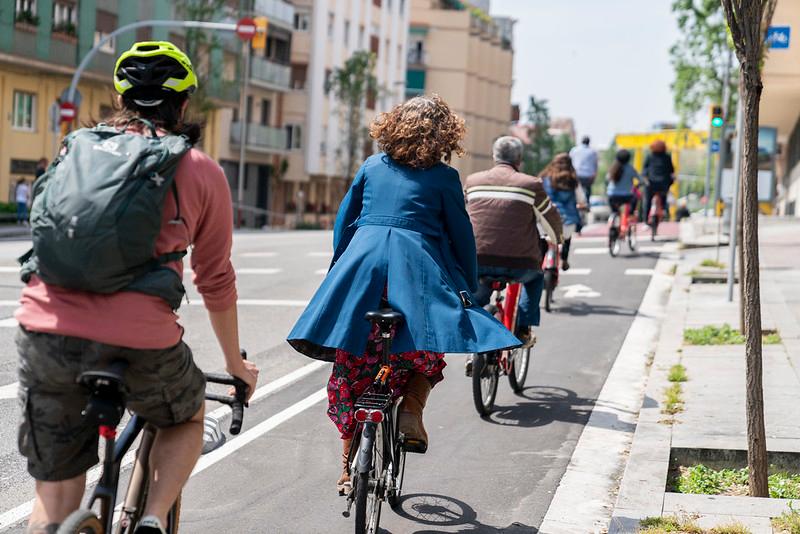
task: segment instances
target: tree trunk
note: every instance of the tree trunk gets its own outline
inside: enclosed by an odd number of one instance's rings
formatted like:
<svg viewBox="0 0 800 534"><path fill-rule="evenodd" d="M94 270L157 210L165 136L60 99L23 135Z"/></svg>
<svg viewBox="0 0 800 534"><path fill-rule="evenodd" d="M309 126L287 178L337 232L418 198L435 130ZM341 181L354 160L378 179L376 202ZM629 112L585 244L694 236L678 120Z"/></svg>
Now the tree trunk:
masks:
<svg viewBox="0 0 800 534"><path fill-rule="evenodd" d="M759 107L762 88L757 57L742 63L743 85L742 93L744 114L743 129L743 239L741 246L743 253L743 262L740 275L744 298L741 304L745 311L743 328L746 338L746 402L750 496L768 497L768 468L764 416L762 373L762 337L759 266L758 217L758 194L757 190Z"/></svg>
<svg viewBox="0 0 800 534"><path fill-rule="evenodd" d="M739 327L740 331L745 332L745 303L744 284L742 279L744 262L744 221L744 189L746 180L740 180L739 203L736 209L738 210L737 217L737 239L736 241L739 245L737 251L737 259L739 267ZM734 278L736 271L734 267Z"/></svg>

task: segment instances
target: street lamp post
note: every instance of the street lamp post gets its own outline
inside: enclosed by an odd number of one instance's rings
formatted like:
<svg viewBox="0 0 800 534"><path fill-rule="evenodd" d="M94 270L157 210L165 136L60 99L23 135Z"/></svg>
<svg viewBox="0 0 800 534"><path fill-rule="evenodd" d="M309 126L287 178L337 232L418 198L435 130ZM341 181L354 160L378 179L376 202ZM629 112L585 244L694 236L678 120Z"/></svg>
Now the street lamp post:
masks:
<svg viewBox="0 0 800 534"><path fill-rule="evenodd" d="M239 123L240 144L237 189L237 228L241 226L241 213L244 202L244 183L246 167L246 161L245 163L248 128L247 123L249 119L246 108L248 83L250 68L250 42L244 42L242 55L244 64L243 67L243 85L240 97L239 110Z"/></svg>

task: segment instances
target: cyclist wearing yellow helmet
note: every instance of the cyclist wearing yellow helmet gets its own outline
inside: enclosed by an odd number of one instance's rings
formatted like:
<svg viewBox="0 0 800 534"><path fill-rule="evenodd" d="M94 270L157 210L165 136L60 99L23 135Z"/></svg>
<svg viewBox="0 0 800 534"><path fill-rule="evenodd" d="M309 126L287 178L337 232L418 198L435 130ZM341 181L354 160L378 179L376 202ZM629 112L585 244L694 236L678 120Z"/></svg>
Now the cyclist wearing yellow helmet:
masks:
<svg viewBox="0 0 800 534"><path fill-rule="evenodd" d="M188 57L170 42L139 42L119 57L114 72L114 85L119 94L115 114L104 125L71 133L58 160L37 184L37 193L49 187L48 175L57 167L60 184L65 176L77 176L76 182L94 184L100 191L115 184L111 177L144 179L147 187L125 189L126 210L152 226L152 248L145 251L145 264L160 264L126 286L112 291L77 290L72 286L52 282L61 274L43 269L42 241L37 242L37 212L46 217L49 194L35 197L33 212L34 253L40 263L30 271L15 315L21 326L17 339L22 410L19 443L30 473L36 480L36 500L27 531L31 533L51 533L80 504L88 468L97 463L97 433L81 416L89 395L76 381L83 371L98 369L115 360L125 360L126 405L159 429L150 459L151 475L148 500L135 534L163 533L167 514L191 472L201 452L205 380L183 339L174 304L157 291L143 291L142 284L163 289L163 284L144 277L158 270L161 281L166 276L182 293L183 254L192 245L191 266L229 372L247 383L252 394L259 370L239 356L235 276L230 260L233 218L230 191L226 177L217 163L175 135L184 135L192 145L200 138L201 125L185 121L184 114L197 80ZM81 221L95 213L122 213L108 208L110 195L69 193L56 210L67 204L96 203L66 221L65 237L86 237ZM143 225L118 223L109 225L128 242L141 238ZM139 195L162 186L167 183L153 214ZM108 265L128 252L119 241L117 254L96 254ZM175 159L172 168L161 168L161 159L152 157L156 148ZM155 171L142 175L138 169L157 162ZM142 144L140 136L156 134L160 139ZM66 251L71 254L83 246L75 239ZM86 145L93 136L105 136L106 141ZM83 165L98 172L75 172ZM90 278L88 267L78 270Z"/></svg>

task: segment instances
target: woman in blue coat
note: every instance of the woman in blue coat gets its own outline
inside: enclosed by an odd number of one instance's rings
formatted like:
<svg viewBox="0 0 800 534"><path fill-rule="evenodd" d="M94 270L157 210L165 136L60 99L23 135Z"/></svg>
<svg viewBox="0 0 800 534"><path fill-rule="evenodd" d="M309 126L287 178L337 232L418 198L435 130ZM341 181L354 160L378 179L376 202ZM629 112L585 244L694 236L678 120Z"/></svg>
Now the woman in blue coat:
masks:
<svg viewBox="0 0 800 534"><path fill-rule="evenodd" d="M342 492L350 482L345 461L355 427L351 411L356 398L371 384L379 367L377 339L364 318L366 312L379 308L384 295L391 307L406 316L393 342L393 390L404 397L398 426L406 436L424 444L418 452L424 452L428 442L421 416L430 388L442 378L444 352L465 353L483 352L521 345L519 340L479 306L474 305L473 293L477 288L477 261L473 230L465 208L463 192L458 172L441 160L450 161L452 152L463 153L464 122L438 96L414 98L377 118L369 132L383 151L364 161L339 209L334 231L334 254L331 269L288 337L289 344L309 357L335 362L328 386L330 416L344 439L344 471L337 485Z"/></svg>
<svg viewBox="0 0 800 534"><path fill-rule="evenodd" d="M556 155L544 170L540 173L543 178L545 190L557 208L562 218L564 233L564 242L561 249L561 267L565 271L570 268L568 259L573 232L581 232L582 222L579 210L585 208L587 201L582 187L579 187L578 179L569 154L561 153Z"/></svg>

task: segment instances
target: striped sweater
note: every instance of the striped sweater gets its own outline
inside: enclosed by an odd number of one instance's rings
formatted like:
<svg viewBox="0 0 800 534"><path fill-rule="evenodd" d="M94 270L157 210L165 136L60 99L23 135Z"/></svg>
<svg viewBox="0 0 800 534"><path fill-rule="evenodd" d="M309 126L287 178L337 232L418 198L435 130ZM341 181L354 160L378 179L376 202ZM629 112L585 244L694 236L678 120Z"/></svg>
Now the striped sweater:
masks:
<svg viewBox="0 0 800 534"><path fill-rule="evenodd" d="M517 172L511 165L500 163L490 170L470 175L466 181L467 209L471 219L475 235L479 265L484 266L533 269L541 269L542 259L537 221L552 239L560 242L562 235L562 221L558 211L547 196L540 178Z"/></svg>

